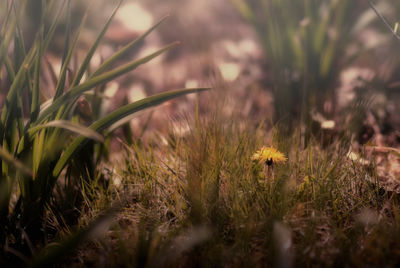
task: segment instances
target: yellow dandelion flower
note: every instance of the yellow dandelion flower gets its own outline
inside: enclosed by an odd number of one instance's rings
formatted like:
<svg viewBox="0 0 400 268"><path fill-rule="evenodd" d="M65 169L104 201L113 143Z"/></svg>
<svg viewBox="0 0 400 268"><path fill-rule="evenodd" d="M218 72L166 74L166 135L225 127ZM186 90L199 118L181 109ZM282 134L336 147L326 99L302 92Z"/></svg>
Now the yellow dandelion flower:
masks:
<svg viewBox="0 0 400 268"><path fill-rule="evenodd" d="M276 149L272 147L263 147L257 151L253 155L251 159L255 161L263 162L269 166L275 163L286 162L287 159L284 154L280 152Z"/></svg>

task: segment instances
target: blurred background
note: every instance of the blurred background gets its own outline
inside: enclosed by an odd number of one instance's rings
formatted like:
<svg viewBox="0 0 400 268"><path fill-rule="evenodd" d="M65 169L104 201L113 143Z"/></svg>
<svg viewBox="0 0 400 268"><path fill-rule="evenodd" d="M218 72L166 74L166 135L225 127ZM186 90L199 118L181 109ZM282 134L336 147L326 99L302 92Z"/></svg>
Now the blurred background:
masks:
<svg viewBox="0 0 400 268"><path fill-rule="evenodd" d="M350 131L353 142L361 144L371 141L375 144L394 146L399 145L400 63L399 51L400 43L388 28L394 29L400 16L400 5L394 0L376 0L374 6L382 18L378 16L367 0L306 0L293 2L289 0L224 0L216 1L154 0L140 1L128 0L123 3L91 64L97 66L114 51L136 38L165 16L170 16L154 33L146 38L140 47L131 51L131 58L143 56L170 42L179 41L180 45L169 52L141 67L136 71L108 84L105 93L112 101L108 102L108 109L169 89L186 87L209 86L214 88L213 93L200 97L200 112L205 112L217 106L226 114L234 114L240 120L250 120L257 124L263 121L268 126L278 125L283 133L290 133L301 124L305 138L324 131L330 136ZM78 60L83 57L118 1L103 1L72 1L73 29L78 27L82 14L88 9L88 21L79 44ZM193 109L198 97L188 96L186 101L173 101L152 113L149 128L161 130L166 127L165 120ZM50 64L60 68L65 29L61 26L46 58ZM25 40L33 40L41 1L31 1L27 10L27 19L31 22L26 24L32 37ZM140 135L142 126L148 122L148 115L131 120L130 126L134 136ZM220 100L222 105L210 104L209 98ZM49 73L47 79L51 89L51 81Z"/></svg>
<svg viewBox="0 0 400 268"><path fill-rule="evenodd" d="M151 0L147 1L125 1L106 37L107 41L100 51L99 59L104 58L116 48L138 36L165 15L169 15L167 21L145 40L140 50L132 51L132 57L145 54L164 44L180 40L180 46L142 67L132 75L127 75L117 82L109 85L110 89L117 89L114 106L125 101L133 101L163 90L174 88L204 86L213 86L212 99L217 95L223 100L222 111L227 114L234 114L242 120L253 120L256 124L264 120L268 126L279 124L283 131L290 132L301 122L306 136L325 131L332 135L351 130L354 142L362 144L372 140L373 144L394 146L399 144L400 64L399 49L400 43L367 1L332 0L312 1L277 1L249 0L192 1L176 0L166 1ZM173 116L193 108L193 101L178 101L154 112L151 128L163 128L165 116ZM95 31L116 4L105 0L103 4L91 4L87 43L91 42L91 31ZM375 1L374 7L393 29L400 16L400 5L394 0ZM131 127L137 129L144 119L137 119L131 122ZM86 2L82 2L75 7L76 14L82 12ZM200 105L201 112L211 108L207 105ZM199 101L204 104L209 103L208 99Z"/></svg>

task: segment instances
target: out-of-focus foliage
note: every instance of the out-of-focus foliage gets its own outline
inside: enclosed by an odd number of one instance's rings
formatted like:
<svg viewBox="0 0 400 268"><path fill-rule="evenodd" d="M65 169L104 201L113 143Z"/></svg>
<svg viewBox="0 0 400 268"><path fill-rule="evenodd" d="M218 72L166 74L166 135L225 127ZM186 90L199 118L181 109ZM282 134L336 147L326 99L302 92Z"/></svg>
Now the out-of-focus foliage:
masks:
<svg viewBox="0 0 400 268"><path fill-rule="evenodd" d="M290 127L301 119L308 127L310 122L310 111L314 110L326 116L332 116L336 107L336 96L335 92L339 84L340 73L359 55L366 52L366 47L358 46L350 48L350 44L356 43L359 34L373 21L377 22L377 17L371 16L368 4L359 1L341 0L324 0L320 1L306 0L297 1L283 0L231 0L246 20L253 25L265 50L268 63L268 73L270 71L275 105L275 117L277 122Z"/></svg>

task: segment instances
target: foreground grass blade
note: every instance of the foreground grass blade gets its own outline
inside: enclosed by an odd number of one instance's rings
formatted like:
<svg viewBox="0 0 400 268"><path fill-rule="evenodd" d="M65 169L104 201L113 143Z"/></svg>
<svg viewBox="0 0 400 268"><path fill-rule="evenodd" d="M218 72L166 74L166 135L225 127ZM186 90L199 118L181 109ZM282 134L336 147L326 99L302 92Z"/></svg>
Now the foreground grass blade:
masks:
<svg viewBox="0 0 400 268"><path fill-rule="evenodd" d="M179 44L178 42L174 42L147 56L124 65L120 67L108 72L98 76L92 78L85 82L80 85L73 88L69 91L62 95L43 111L39 116L37 123L41 122L49 117L52 113L57 111L60 107L66 103L72 98L79 96L85 92L96 86L112 80L126 73L135 69L141 65L149 61L158 56L164 52Z"/></svg>
<svg viewBox="0 0 400 268"><path fill-rule="evenodd" d="M25 174L29 176L32 176L32 171L21 162L13 157L11 154L2 147L0 147L0 158L4 161L8 163L9 165L13 166L16 170L20 171Z"/></svg>
<svg viewBox="0 0 400 268"><path fill-rule="evenodd" d="M3 126L7 126L7 121L8 121L11 114L11 110L16 107L15 102L16 104L15 100L19 92L21 92L24 87L24 83L25 83L28 70L34 58L36 51L34 47L28 54L25 58L22 64L24 67L19 69L12 84L11 85L9 91L7 95L5 104L2 111L1 117L1 121L3 125Z"/></svg>
<svg viewBox="0 0 400 268"><path fill-rule="evenodd" d="M192 93L204 91L210 88L197 88L193 89L184 89L171 91L155 95L124 106L118 109L95 122L89 127L95 131L101 131L122 119L134 113L160 104L171 99L184 95ZM60 158L55 167L53 171L53 177L58 177L61 172L66 165L75 154L84 146L87 141L87 137L79 136L69 145Z"/></svg>
<svg viewBox="0 0 400 268"><path fill-rule="evenodd" d="M43 47L43 51L46 51L51 41L53 40L54 34L59 24L60 18L61 20L63 10L67 0L63 0L63 2L61 3L58 11L54 18L54 20L51 24L48 30L45 35L46 37L44 41ZM50 7L45 14L44 18L45 17L50 17L51 15L52 10Z"/></svg>
<svg viewBox="0 0 400 268"><path fill-rule="evenodd" d="M397 34L397 28L396 30L394 29L377 9L374 4L371 0L368 0L368 2L370 6L373 10L375 13L384 24L390 31L395 38L400 41L400 35Z"/></svg>
<svg viewBox="0 0 400 268"><path fill-rule="evenodd" d="M0 48L0 67L3 63L4 57L7 55L8 49L15 31L17 23L17 19L15 16L11 16L12 10L11 6L6 15L7 21L3 21L3 28L5 32L4 33L1 37L2 38ZM20 16L22 11L26 4L26 0L22 4L22 6L18 12L18 16Z"/></svg>
<svg viewBox="0 0 400 268"><path fill-rule="evenodd" d="M42 52L43 33L44 29L43 26L40 30L38 37L37 45L39 48L38 54L36 56L34 68L34 75L33 84L32 95L31 106L30 121L32 122L36 120L40 110L40 77L41 65L43 50Z"/></svg>
<svg viewBox="0 0 400 268"><path fill-rule="evenodd" d="M69 55L70 47L71 28L71 0L68 0L67 3L67 9L66 14L67 12L66 25L65 33L64 52L62 58L62 66L64 66L68 53ZM80 28L77 33L77 36L79 36ZM81 25L82 27L82 23L81 21Z"/></svg>
<svg viewBox="0 0 400 268"><path fill-rule="evenodd" d="M44 128L54 127L58 128L62 128L70 131L85 137L88 138L95 140L99 142L104 142L104 137L97 132L80 124L69 121L63 120L55 120L42 125L40 125L30 128L28 132L31 135Z"/></svg>
<svg viewBox="0 0 400 268"><path fill-rule="evenodd" d="M76 74L74 79L72 83L72 87L73 87L79 84L83 76L85 71L86 71L93 56L103 37L110 25L114 17L122 2L122 0L121 0L116 7L108 20L100 33L97 38L95 42L90 49L87 54L77 73Z"/></svg>
<svg viewBox="0 0 400 268"><path fill-rule="evenodd" d="M147 31L135 40L125 46L108 59L90 76L93 77L97 76L102 73L109 67L117 60L124 56L126 52L127 52L140 42L155 29L169 16L167 16L163 18Z"/></svg>
<svg viewBox="0 0 400 268"><path fill-rule="evenodd" d="M69 64L71 60L72 56L75 51L76 47L78 43L79 37L83 29L87 17L87 13L85 13L85 14L76 33L71 47L66 47L65 55L63 58L61 71L59 77L60 77L57 84L56 89L55 95L54 96L54 100L61 96L65 87L66 83L67 73ZM67 31L66 44L66 46L69 41L70 33L71 32Z"/></svg>

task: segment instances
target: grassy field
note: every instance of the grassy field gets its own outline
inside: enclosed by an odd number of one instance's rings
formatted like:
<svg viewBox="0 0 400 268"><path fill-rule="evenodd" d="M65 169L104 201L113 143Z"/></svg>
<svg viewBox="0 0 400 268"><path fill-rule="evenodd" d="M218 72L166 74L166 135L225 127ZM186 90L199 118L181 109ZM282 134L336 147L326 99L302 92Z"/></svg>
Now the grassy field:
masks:
<svg viewBox="0 0 400 268"><path fill-rule="evenodd" d="M301 1L292 6L290 1L260 0L230 0L231 20L254 36L264 57L249 62L260 65L251 70L241 55L234 60L218 62L226 53L241 54L235 45L223 39L226 51L213 61L209 58L187 62L184 54L176 71L171 62L180 58L176 42L165 41L169 35L156 35L160 25L169 24L165 17L155 21L142 32L128 32L132 38L118 36L121 21L113 24L119 9L128 7L120 1L105 4L103 12L108 14L102 25L95 27L99 19L90 18L100 8L71 1L14 0L0 2L0 267L279 267L398 266L400 262L400 119L397 105L400 95L397 24L389 23L385 16L392 18L400 8L389 1L377 4L347 0ZM211 87L199 87L198 80L189 77L180 82L157 75L164 66L167 73L179 74L193 62ZM154 84L180 89L148 94L143 90ZM156 9L157 0L142 3ZM344 105L340 100L341 94L348 97ZM136 9L137 2L127 1ZM261 73L253 77L252 70Z"/></svg>
<svg viewBox="0 0 400 268"><path fill-rule="evenodd" d="M313 140L303 149L295 132L292 137L282 137L275 131L265 131L262 127L257 129L247 124L238 124L234 118L222 118L216 116L205 119L189 120L190 132L181 138L172 130L165 138L167 144L153 146L138 144L127 147L118 168L113 168L114 175L110 175L107 187L98 186L89 190L90 205L84 215L97 214L112 201L120 201L121 211L115 214L115 222L105 236L81 248L71 263L100 266L115 266L152 267L160 265L175 267L244 266L334 266L397 265L399 258L400 212L398 194L385 191L380 185L373 162L367 166L348 158L349 143L337 140L326 148ZM252 154L264 144L271 144L287 155L288 162L274 166L273 176L266 180L262 165L251 160ZM83 216L81 220L85 223L89 217Z"/></svg>

